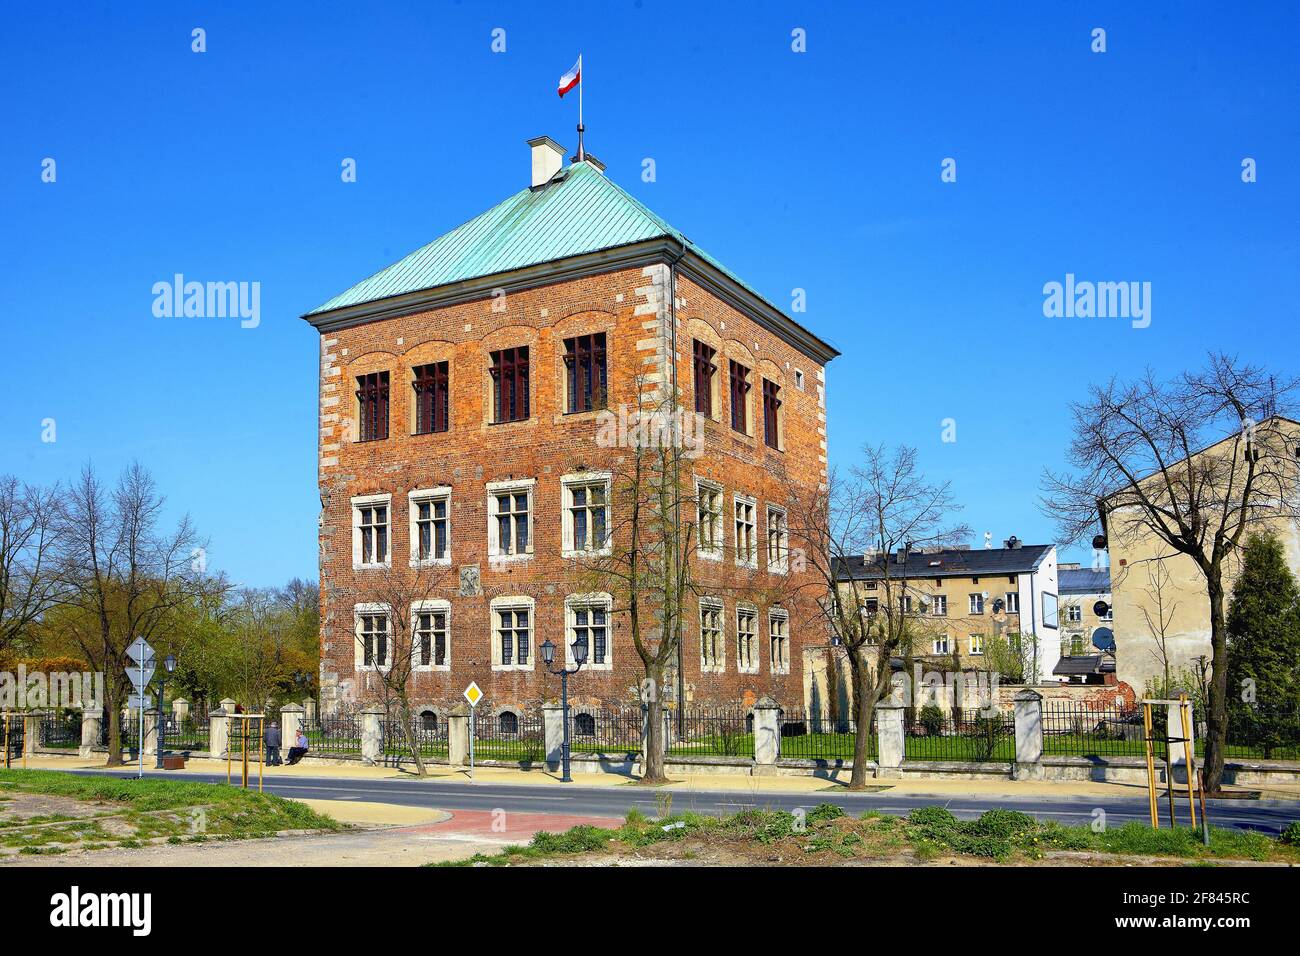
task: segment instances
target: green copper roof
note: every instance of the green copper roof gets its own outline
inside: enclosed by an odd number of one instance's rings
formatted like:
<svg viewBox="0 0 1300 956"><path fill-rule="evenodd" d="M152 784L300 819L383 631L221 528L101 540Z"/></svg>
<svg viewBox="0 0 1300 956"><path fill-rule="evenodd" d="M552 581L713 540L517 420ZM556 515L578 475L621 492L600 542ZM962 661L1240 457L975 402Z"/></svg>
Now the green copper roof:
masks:
<svg viewBox="0 0 1300 956"><path fill-rule="evenodd" d="M585 161L567 166L562 178L539 190L525 189L310 311L308 316L409 293L653 239L667 237L677 241L755 295L759 295L683 235Z"/></svg>

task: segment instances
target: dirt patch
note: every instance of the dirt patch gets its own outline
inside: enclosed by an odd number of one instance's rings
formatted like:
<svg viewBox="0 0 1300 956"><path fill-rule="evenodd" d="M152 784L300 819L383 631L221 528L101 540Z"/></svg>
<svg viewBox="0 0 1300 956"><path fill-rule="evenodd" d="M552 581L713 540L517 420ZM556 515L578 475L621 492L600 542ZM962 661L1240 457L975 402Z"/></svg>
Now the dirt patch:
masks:
<svg viewBox="0 0 1300 956"><path fill-rule="evenodd" d="M6 794L7 799L0 803L0 826L24 824L52 818L65 820L90 818L113 812L112 808L102 803L82 801L63 796L12 791Z"/></svg>

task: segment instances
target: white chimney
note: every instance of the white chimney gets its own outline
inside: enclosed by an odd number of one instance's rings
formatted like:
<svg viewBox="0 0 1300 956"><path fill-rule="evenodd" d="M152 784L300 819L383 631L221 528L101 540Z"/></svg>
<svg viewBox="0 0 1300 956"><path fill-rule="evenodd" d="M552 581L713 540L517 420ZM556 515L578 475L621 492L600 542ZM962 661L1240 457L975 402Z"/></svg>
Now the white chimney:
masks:
<svg viewBox="0 0 1300 956"><path fill-rule="evenodd" d="M535 189L547 183L562 167L565 149L548 136L540 136L527 141L531 149L531 187Z"/></svg>

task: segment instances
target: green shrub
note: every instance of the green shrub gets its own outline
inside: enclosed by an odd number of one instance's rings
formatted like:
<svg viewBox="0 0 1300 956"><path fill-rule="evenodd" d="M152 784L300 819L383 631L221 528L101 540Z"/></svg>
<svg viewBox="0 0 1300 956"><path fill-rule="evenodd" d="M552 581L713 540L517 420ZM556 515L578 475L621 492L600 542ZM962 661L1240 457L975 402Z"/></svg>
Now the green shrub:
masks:
<svg viewBox="0 0 1300 956"><path fill-rule="evenodd" d="M806 819L808 824L813 825L845 816L845 811L838 805L827 803L821 803L808 812Z"/></svg>
<svg viewBox="0 0 1300 956"><path fill-rule="evenodd" d="M1294 846L1300 846L1300 821L1291 821L1283 831L1280 836L1280 841L1284 844Z"/></svg>
<svg viewBox="0 0 1300 956"><path fill-rule="evenodd" d="M938 735L942 732L944 721L944 713L935 703L929 703L922 707L918 717L918 722L930 736Z"/></svg>
<svg viewBox="0 0 1300 956"><path fill-rule="evenodd" d="M1003 839L1009 839L1023 836L1036 830L1038 825L1036 820L1023 812L997 808L985 812L979 818L964 825L963 830L971 835L997 837Z"/></svg>
<svg viewBox="0 0 1300 956"><path fill-rule="evenodd" d="M610 831L589 825L579 825L563 833L557 834L541 831L535 834L530 845L535 849L542 852L562 854L574 854L602 849L614 835Z"/></svg>
<svg viewBox="0 0 1300 956"><path fill-rule="evenodd" d="M914 808L908 815L909 822L924 827L933 832L951 831L956 829L959 822L955 816L944 807L932 806Z"/></svg>

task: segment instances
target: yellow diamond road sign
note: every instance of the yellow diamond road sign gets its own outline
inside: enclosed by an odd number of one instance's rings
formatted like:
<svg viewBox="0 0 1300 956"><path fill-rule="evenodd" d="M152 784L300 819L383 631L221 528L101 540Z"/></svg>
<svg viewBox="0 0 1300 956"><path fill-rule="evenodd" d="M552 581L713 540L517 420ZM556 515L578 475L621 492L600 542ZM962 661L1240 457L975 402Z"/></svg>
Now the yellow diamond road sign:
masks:
<svg viewBox="0 0 1300 956"><path fill-rule="evenodd" d="M478 687L477 683L472 681L464 691L464 696L472 708L483 698L483 691Z"/></svg>

